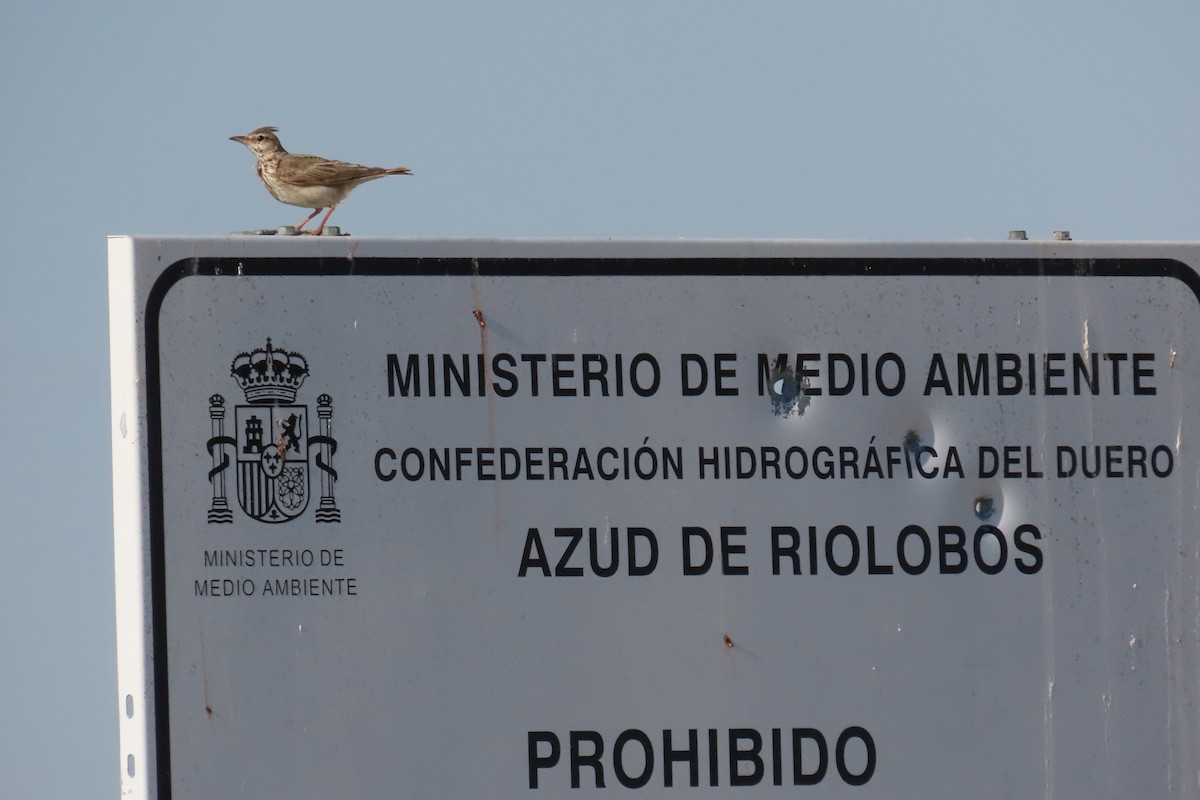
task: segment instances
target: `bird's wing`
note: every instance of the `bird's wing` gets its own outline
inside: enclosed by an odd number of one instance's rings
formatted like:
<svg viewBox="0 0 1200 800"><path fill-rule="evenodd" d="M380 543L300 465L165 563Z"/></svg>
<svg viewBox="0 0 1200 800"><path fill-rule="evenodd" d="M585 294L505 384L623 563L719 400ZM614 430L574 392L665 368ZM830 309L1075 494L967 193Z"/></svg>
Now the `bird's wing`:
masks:
<svg viewBox="0 0 1200 800"><path fill-rule="evenodd" d="M310 186L317 185L326 186L359 181L363 179L382 175L387 171L381 168L324 159L313 156L289 155L278 176L281 181L296 186Z"/></svg>

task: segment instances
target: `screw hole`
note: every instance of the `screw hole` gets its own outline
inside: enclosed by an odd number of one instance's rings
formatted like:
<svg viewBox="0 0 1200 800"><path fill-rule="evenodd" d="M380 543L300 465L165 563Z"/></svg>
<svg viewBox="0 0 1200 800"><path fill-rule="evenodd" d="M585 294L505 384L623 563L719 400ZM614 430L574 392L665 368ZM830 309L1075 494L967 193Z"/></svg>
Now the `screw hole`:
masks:
<svg viewBox="0 0 1200 800"><path fill-rule="evenodd" d="M771 371L768 392L771 403L773 414L782 417L799 416L803 414L811 400L805 391L808 387L808 378L798 382L796 373L788 366L777 367Z"/></svg>
<svg viewBox="0 0 1200 800"><path fill-rule="evenodd" d="M992 519L996 511L994 499L990 496L982 496L975 499L974 510L975 514L978 519L985 522Z"/></svg>

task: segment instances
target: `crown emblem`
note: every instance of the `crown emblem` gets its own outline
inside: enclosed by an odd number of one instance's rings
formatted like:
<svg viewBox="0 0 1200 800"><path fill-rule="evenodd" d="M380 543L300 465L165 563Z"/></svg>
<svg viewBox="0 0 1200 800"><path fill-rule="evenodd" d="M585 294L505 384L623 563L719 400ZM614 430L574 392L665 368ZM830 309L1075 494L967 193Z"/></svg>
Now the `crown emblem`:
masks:
<svg viewBox="0 0 1200 800"><path fill-rule="evenodd" d="M243 391L247 402L254 405L291 404L309 372L306 359L300 354L274 348L269 337L264 348L238 354L232 362L231 373L237 380Z"/></svg>

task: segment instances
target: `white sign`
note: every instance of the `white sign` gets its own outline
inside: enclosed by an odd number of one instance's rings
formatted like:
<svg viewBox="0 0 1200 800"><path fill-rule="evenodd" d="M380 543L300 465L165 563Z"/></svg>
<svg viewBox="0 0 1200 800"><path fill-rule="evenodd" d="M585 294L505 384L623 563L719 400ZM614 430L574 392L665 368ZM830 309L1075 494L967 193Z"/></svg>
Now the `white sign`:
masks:
<svg viewBox="0 0 1200 800"><path fill-rule="evenodd" d="M114 238L110 245L123 786L127 797L167 800L335 797L505 798L618 797L1189 797L1200 791L1200 545L1197 525L1200 247L1009 243L949 245L839 245L824 243L576 243Z"/></svg>

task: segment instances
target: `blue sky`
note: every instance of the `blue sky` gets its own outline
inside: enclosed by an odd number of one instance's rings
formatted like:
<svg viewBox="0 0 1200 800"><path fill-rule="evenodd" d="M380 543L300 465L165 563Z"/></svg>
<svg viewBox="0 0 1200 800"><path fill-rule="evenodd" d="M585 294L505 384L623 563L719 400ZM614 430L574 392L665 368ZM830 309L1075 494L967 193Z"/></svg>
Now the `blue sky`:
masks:
<svg viewBox="0 0 1200 800"><path fill-rule="evenodd" d="M1006 2L583 2L289 3L22 3L6 10L0 37L0 212L7 226L0 310L0 412L7 426L0 476L0 628L6 689L0 696L0 774L10 796L71 800L117 796L119 763L113 598L105 236L120 233L205 235L298 222L305 212L275 203L256 181L251 156L228 136L275 124L288 149L379 165L407 165L416 174L361 188L330 222L356 235L408 237L697 237L922 240L1003 238L1012 227L1046 239L1057 228L1094 240L1196 239L1197 148L1200 5L1182 0Z"/></svg>

